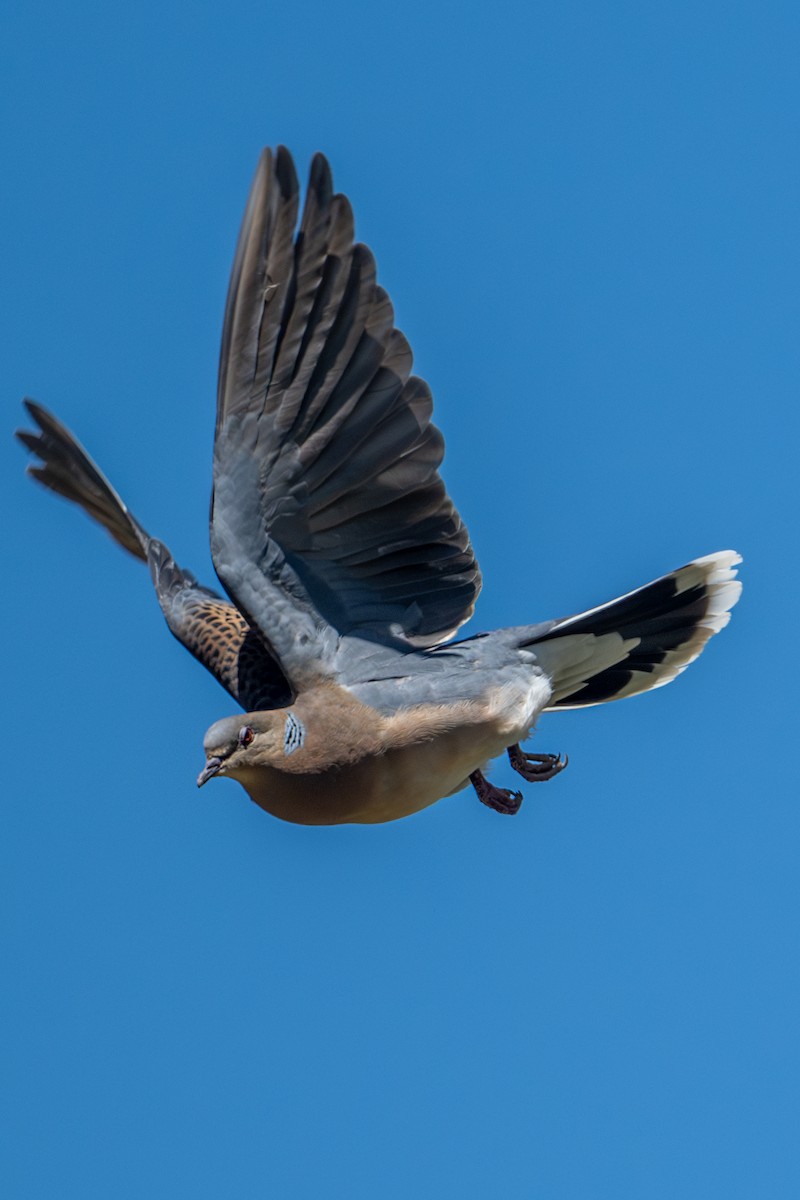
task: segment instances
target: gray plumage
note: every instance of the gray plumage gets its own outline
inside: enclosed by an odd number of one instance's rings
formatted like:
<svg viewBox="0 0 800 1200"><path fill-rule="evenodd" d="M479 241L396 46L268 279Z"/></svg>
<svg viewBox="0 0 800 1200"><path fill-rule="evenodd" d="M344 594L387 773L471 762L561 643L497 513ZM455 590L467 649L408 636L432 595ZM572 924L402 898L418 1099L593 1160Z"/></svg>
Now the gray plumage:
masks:
<svg viewBox="0 0 800 1200"><path fill-rule="evenodd" d="M377 284L373 254L353 239L352 215L345 197L334 195L329 168L321 154L314 158L303 218L295 240L299 188L289 153L262 153L242 225L225 314L218 400L211 529L212 557L225 588L258 626L270 625L272 643L282 661L297 659L297 622L307 631L306 656L312 676L337 650L337 636L354 632L411 645L433 644L452 634L471 614L481 584L467 532L438 477L444 439L431 421L432 401L427 384L410 374L413 356L406 340L396 328L390 298Z"/></svg>
<svg viewBox="0 0 800 1200"><path fill-rule="evenodd" d="M334 191L327 161L315 155L299 227L299 188L291 156L282 148L261 155L240 232L226 305L219 375L210 535L213 563L229 599L201 586L146 532L70 432L40 405L25 401L39 432L18 434L41 461L28 468L37 480L84 508L124 549L147 562L169 629L249 713L216 723L206 736L207 765L200 782L216 774L237 778L260 805L286 819L310 823L387 820L416 810L472 782L481 800L502 812L516 812L521 795L494 787L481 775L482 764L508 747L512 767L528 781L551 778L567 764L554 756L527 755L518 748L542 710L592 705L658 687L676 677L725 623L740 591L731 550L707 556L615 601L573 617L447 642L473 611L482 580L465 528L439 477L444 439L431 421L432 399L426 383L411 374L412 356L367 248L355 241L350 204Z"/></svg>

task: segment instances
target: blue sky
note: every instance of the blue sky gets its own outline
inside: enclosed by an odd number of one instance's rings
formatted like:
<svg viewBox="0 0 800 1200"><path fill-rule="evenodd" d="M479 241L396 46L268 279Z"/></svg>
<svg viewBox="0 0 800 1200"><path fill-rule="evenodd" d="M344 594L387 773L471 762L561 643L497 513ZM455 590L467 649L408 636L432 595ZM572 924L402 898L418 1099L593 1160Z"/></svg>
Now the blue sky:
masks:
<svg viewBox="0 0 800 1200"><path fill-rule="evenodd" d="M0 439L4 508L7 713L2 814L4 1194L23 1200L46 1197L510 1198L648 1200L797 1196L798 952L796 712L799 168L798 6L786 3L380 3L53 5L30 0L10 6L1 43L5 439ZM227 274L248 185L262 144L288 143L304 175L314 150L326 151L433 392L447 443L444 477L470 528L486 579L473 630L561 615L605 600L703 553L731 546L744 553L745 593L729 627L679 682L643 699L542 719L535 746L570 752L569 771L529 795L517 819L499 818L467 792L403 822L376 828L304 829L269 819L230 783L195 791L204 729L232 709L227 696L167 634L144 572L80 514L29 484L11 435L25 393L57 411L96 457L140 519L210 583L206 527L217 352Z"/></svg>

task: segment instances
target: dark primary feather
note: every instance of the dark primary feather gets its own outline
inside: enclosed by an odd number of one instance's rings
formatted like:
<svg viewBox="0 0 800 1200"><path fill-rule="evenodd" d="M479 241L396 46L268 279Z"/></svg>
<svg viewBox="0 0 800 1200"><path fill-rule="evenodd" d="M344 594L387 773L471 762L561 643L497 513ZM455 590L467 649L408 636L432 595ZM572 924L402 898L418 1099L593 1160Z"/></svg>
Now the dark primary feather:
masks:
<svg viewBox="0 0 800 1200"><path fill-rule="evenodd" d="M238 606L262 628L289 675L315 665L322 669L337 640L327 634L348 634L408 645L430 645L451 635L472 613L481 577L465 529L438 475L444 440L431 421L432 400L426 383L411 375L412 353L404 336L395 329L391 300L377 283L374 259L367 247L354 243L352 214L346 198L334 194L328 163L316 155L297 237L298 183L290 155L282 148L261 154L237 248L225 317L220 368L211 549L218 574ZM291 627L299 614L310 649L305 666ZM276 629L274 613L288 604L294 611Z"/></svg>
<svg viewBox="0 0 800 1200"><path fill-rule="evenodd" d="M49 489L76 503L104 527L117 542L137 558L146 559L148 536L129 511L117 493L74 436L49 412L30 398L23 401L29 414L39 428L39 432L17 431L17 437L28 449L42 460L41 464L31 464L27 472Z"/></svg>

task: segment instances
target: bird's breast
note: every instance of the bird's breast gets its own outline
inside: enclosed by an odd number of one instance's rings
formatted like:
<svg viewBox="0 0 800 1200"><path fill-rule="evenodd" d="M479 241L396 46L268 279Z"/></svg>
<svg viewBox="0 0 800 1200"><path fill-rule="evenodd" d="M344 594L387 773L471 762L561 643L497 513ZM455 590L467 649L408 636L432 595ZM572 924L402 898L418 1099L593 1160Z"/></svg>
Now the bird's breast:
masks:
<svg viewBox="0 0 800 1200"><path fill-rule="evenodd" d="M236 775L255 803L280 819L303 824L382 823L410 815L465 787L471 774L526 735L550 695L546 681L527 679L523 685L506 683L477 699L446 706L419 705L376 720L371 737L365 737L366 716L362 714L348 737L352 709L343 704L338 725L330 730L326 756L309 735L308 756L292 755L283 768L276 766L251 767Z"/></svg>

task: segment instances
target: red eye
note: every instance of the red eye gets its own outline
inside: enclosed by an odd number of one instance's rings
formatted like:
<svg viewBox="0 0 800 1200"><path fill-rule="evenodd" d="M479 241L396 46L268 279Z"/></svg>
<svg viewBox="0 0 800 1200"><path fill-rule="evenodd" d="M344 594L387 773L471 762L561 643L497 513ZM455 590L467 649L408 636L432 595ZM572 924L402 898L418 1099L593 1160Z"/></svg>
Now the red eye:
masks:
<svg viewBox="0 0 800 1200"><path fill-rule="evenodd" d="M238 743L240 748L246 748L252 743L254 736L254 730L250 726L245 726L240 729L238 737Z"/></svg>

